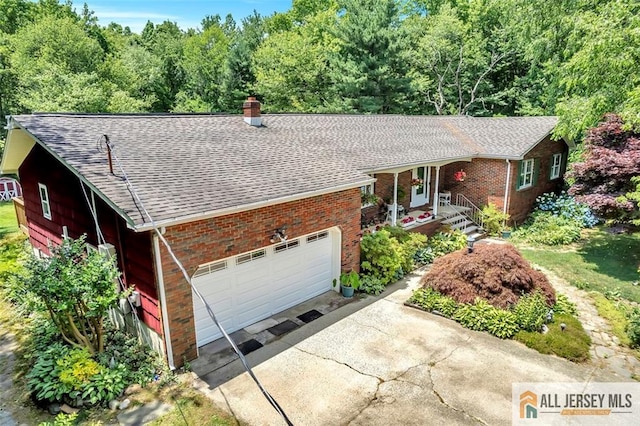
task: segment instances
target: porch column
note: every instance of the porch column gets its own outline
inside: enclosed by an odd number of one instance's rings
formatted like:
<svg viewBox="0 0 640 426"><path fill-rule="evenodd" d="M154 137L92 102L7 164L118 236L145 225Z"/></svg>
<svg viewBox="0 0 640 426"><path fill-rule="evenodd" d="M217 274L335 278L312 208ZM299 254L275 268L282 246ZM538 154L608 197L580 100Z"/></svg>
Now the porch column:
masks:
<svg viewBox="0 0 640 426"><path fill-rule="evenodd" d="M435 182L434 201L434 217L437 217L439 210L439 182L440 170L440 166L436 166L436 178Z"/></svg>
<svg viewBox="0 0 640 426"><path fill-rule="evenodd" d="M398 182L398 172L394 172L394 181L393 202L392 222L392 226L396 226L397 220L397 214L398 208L397 204L398 202L397 198Z"/></svg>

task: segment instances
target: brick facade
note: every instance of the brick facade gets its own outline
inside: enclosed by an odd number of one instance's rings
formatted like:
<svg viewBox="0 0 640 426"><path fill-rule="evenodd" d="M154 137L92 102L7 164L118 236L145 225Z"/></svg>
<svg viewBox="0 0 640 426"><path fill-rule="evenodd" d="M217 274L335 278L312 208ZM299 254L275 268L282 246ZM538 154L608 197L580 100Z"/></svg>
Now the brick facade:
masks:
<svg viewBox="0 0 640 426"><path fill-rule="evenodd" d="M343 191L224 216L168 227L165 236L177 256L183 263L188 272L191 276L200 264L250 251L269 245L269 239L274 230L286 224L288 237L293 238L336 226L341 230L341 267L343 271L359 270L360 252L360 192L358 188ZM161 258L174 360L177 366L182 365L184 359L191 360L197 356L197 349L191 289L185 282L181 272L171 259L165 248L161 246Z"/></svg>
<svg viewBox="0 0 640 426"><path fill-rule="evenodd" d="M512 223L518 224L523 222L533 207L536 198L543 193L557 191L561 188L568 150L566 143L562 140L554 141L547 137L532 150L525 155L524 159L536 159L538 163L537 180L536 184L531 187L521 190L517 189L520 162L511 160L511 169L509 181L507 208ZM452 163L444 167L441 179L443 190L449 190L452 194L452 202L454 202L458 193L463 194L479 207L492 203L502 210L504 206L505 186L507 182L507 176L508 165L506 160L477 158L470 162L460 162ZM550 180L552 154L563 153L563 163L560 178ZM457 182L454 178L454 173L462 169L467 173L464 182Z"/></svg>

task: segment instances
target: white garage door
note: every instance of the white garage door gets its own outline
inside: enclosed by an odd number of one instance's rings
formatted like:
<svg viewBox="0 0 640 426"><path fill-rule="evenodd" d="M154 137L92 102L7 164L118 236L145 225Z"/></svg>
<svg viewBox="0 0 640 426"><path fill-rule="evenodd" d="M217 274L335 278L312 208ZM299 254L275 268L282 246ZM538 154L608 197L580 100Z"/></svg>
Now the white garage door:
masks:
<svg viewBox="0 0 640 426"><path fill-rule="evenodd" d="M336 275L333 271L339 267L339 238L337 230L327 230L316 233L201 266L194 275L192 283L204 297L227 332L232 332L252 324L327 291L332 289L332 277ZM209 317L203 303L194 295L194 313L198 347L222 337L218 328Z"/></svg>

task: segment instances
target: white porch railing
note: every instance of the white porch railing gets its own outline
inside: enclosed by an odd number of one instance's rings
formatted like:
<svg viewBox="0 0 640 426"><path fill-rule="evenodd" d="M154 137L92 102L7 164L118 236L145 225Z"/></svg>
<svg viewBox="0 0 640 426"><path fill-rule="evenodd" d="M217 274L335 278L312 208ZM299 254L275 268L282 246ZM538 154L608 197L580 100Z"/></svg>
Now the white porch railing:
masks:
<svg viewBox="0 0 640 426"><path fill-rule="evenodd" d="M468 199L464 194L458 193L456 196L456 205L461 207L465 207L463 214L475 223L481 228L484 228L483 218L483 214L481 209Z"/></svg>

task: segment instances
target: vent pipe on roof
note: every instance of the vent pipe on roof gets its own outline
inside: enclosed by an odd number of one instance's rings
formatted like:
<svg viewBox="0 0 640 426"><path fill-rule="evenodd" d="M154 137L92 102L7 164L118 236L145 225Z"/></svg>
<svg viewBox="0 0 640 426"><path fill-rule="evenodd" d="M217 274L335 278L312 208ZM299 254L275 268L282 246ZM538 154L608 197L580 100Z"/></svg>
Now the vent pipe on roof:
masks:
<svg viewBox="0 0 640 426"><path fill-rule="evenodd" d="M252 126L259 127L262 125L261 118L261 105L259 101L253 96L249 96L243 104L243 111L244 121L248 124Z"/></svg>

